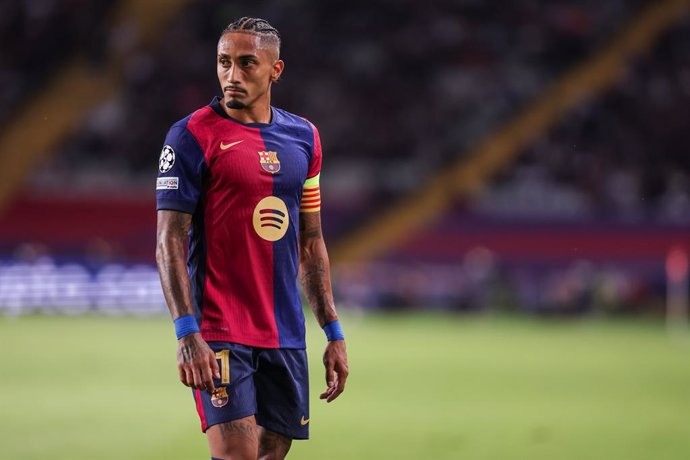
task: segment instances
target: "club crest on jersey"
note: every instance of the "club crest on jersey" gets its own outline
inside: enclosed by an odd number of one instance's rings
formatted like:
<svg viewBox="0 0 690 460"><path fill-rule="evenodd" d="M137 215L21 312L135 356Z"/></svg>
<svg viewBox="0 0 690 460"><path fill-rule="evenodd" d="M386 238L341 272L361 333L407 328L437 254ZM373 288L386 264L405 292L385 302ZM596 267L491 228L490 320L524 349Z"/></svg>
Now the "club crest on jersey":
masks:
<svg viewBox="0 0 690 460"><path fill-rule="evenodd" d="M269 151L260 151L258 152L260 164L263 170L269 173L274 174L280 171L281 165L279 160L277 156L277 152Z"/></svg>
<svg viewBox="0 0 690 460"><path fill-rule="evenodd" d="M212 395L211 402L214 407L220 408L226 405L229 401L229 397L227 393L227 389L224 387L220 387L215 389Z"/></svg>

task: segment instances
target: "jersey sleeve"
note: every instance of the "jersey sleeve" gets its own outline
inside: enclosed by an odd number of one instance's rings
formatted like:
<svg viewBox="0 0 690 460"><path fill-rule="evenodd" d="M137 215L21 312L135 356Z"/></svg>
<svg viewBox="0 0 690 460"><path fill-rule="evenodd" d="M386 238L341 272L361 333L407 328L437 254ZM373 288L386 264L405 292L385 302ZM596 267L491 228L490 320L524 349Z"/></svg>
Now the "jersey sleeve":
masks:
<svg viewBox="0 0 690 460"><path fill-rule="evenodd" d="M159 159L159 170L156 185L157 210L173 210L193 214L195 210L201 194L205 162L203 153L197 141L185 126L174 125L167 134Z"/></svg>
<svg viewBox="0 0 690 460"><path fill-rule="evenodd" d="M320 191L320 184L319 184L322 161L322 151L319 133L316 127L310 123L314 137L313 151L306 179L304 184L300 208L300 212L316 212L320 211L321 202Z"/></svg>

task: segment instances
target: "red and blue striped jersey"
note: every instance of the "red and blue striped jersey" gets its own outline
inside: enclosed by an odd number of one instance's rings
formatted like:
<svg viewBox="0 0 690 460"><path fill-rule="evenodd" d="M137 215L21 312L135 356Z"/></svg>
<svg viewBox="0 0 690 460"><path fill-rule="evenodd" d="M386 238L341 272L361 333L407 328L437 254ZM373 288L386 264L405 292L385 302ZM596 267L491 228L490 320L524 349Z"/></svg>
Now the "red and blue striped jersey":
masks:
<svg viewBox="0 0 690 460"><path fill-rule="evenodd" d="M219 98L174 124L168 132L160 158L156 190L158 210L173 210L193 214L187 263L197 317L205 341L222 341L267 348L305 348L304 318L297 284L299 212L317 212L320 208L319 180L322 157L318 131L311 123L302 118L273 107L271 122L246 124L230 118L220 105Z"/></svg>

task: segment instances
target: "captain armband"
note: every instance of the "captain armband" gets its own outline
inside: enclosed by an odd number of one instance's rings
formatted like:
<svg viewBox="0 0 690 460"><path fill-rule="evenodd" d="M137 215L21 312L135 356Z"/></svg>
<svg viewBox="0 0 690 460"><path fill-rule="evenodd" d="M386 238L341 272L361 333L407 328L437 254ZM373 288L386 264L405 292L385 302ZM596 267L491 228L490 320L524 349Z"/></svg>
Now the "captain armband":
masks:
<svg viewBox="0 0 690 460"><path fill-rule="evenodd" d="M315 176L306 180L304 184L300 208L300 212L316 212L320 211L321 202L319 181L320 173Z"/></svg>

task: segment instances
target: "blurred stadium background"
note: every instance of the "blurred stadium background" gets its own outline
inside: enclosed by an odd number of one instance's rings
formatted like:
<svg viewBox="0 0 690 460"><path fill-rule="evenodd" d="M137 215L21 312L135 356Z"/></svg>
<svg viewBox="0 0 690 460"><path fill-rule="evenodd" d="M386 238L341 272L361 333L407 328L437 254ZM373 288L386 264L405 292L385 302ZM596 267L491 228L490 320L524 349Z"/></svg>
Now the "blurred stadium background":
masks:
<svg viewBox="0 0 690 460"><path fill-rule="evenodd" d="M154 263L155 221L154 179L163 138L170 124L210 101L217 92L213 55L220 30L233 19L245 15L265 17L281 31L286 72L273 91L273 104L308 118L319 127L324 147L322 182L324 231L332 257L335 295L354 337L368 342L352 343L355 377L349 409L333 409L353 418L330 423L313 443L319 456L300 445L301 458L392 458L689 458L687 423L679 416L690 411L690 398L677 388L689 385L686 341L666 340L662 319L671 317L683 332L687 326L687 255L690 239L690 0L553 0L334 1L106 0L5 0L0 3L0 301L1 385L0 438L13 458L204 458L203 439L196 435L192 409L179 399L170 329ZM139 450L113 442L107 451L79 443L79 432L104 420L130 420L107 406L84 415L75 407L120 394L119 405L146 400L146 392L159 391L177 406L162 410L161 428L131 435L148 446ZM53 347L60 356L48 358L60 374L62 359L71 372L54 395L71 403L48 405L52 413L40 431L63 429L41 446L30 441L41 407L29 418L21 399L31 394L46 406L52 383L42 380L37 356ZM88 377L90 401L70 400L92 360L106 355L116 367L139 355L164 364L134 370L150 379L120 395L128 376ZM519 385L535 386L529 396L518 392L509 412L472 403L467 397L481 379L507 378L536 369ZM366 430L384 430L380 443L357 436L358 400L377 405L386 393L373 390L384 384L401 407L385 405ZM422 361L427 372L448 380L437 401L422 404L425 382L415 368ZM582 419L596 427L587 433L568 423L553 428L549 410L582 412ZM401 330L438 346L429 354L459 358L433 361L411 349ZM395 420L416 423L403 407L411 401L423 431L382 429ZM196 450L156 450L149 443L170 441L170 436L190 440ZM79 345L101 337L111 348L105 353L78 354ZM508 387L485 385L485 397L506 402ZM380 360L401 366L382 382L376 375ZM581 374L568 373L574 348L582 347L574 363L592 362ZM632 428L625 424L649 411L654 418ZM128 344L119 356L116 334L124 328ZM515 353L501 354L503 335L511 338ZM598 393L590 378L609 383L611 392ZM309 342L317 366L321 337ZM556 368L556 390L542 384ZM560 429L573 433L565 442L552 432ZM444 404L458 409L457 417L444 413ZM490 367L474 366L466 351ZM545 408L555 395L563 405ZM366 344L391 351L373 353ZM640 384L632 394L628 378ZM554 323L529 322L546 316Z"/></svg>

